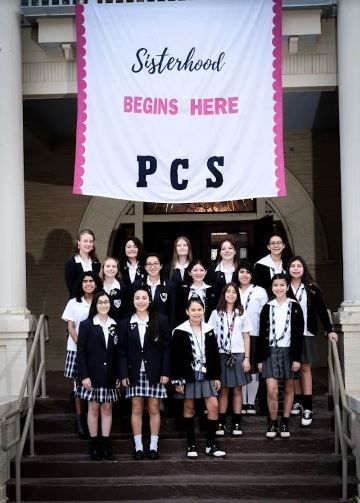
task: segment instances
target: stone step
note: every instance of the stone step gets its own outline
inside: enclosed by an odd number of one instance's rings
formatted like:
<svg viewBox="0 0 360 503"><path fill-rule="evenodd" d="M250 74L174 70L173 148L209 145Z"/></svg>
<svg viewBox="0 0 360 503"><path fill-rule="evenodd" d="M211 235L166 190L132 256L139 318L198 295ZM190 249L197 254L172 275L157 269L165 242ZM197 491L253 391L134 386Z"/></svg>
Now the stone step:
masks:
<svg viewBox="0 0 360 503"><path fill-rule="evenodd" d="M24 478L22 486L22 498L26 501L40 501L49 500L49 496L52 501L89 501L121 501L125 500L142 501L157 501L161 499L174 500L180 498L191 498L196 500L195 495L204 501L215 496L217 500L225 500L241 498L247 501L251 498L265 498L272 494L276 494L278 499L289 501L293 498L298 499L300 494L303 501L322 499L339 498L341 491L341 478L327 475L319 477L318 474L305 476L301 475L251 475L239 473L234 473L214 478L212 474L204 472L201 476L197 475L159 474L155 477L141 477L137 475L129 476L123 479L119 477L67 478ZM12 479L8 485L8 491L10 498L14 497L14 487ZM214 465L220 465L225 460L213 460Z"/></svg>

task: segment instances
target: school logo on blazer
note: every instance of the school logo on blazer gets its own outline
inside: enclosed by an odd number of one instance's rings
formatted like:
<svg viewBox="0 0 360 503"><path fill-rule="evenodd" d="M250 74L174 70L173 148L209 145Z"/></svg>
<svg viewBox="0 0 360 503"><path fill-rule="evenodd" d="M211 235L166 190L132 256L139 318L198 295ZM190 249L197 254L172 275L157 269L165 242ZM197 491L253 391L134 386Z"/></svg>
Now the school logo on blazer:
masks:
<svg viewBox="0 0 360 503"><path fill-rule="evenodd" d="M120 308L122 302L121 299L117 299L115 300L114 301L114 305L117 309Z"/></svg>
<svg viewBox="0 0 360 503"><path fill-rule="evenodd" d="M168 298L168 294L165 292L161 293L160 294L160 298L162 302L166 302L167 298Z"/></svg>

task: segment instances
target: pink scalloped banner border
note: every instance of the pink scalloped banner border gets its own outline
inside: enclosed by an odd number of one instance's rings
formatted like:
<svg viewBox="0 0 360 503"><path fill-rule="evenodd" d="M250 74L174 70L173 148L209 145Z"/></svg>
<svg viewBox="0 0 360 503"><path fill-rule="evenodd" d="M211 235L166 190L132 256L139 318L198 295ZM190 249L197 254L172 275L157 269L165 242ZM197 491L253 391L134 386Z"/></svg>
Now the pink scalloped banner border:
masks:
<svg viewBox="0 0 360 503"><path fill-rule="evenodd" d="M85 141L86 121L87 117L86 110L86 101L87 95L85 90L86 88L86 82L85 57L86 51L85 47L86 39L85 35L84 10L84 5L77 4L75 8L76 28L77 52L77 120L76 143L75 165L73 191L74 194L82 194L82 189L85 158Z"/></svg>
<svg viewBox="0 0 360 503"><path fill-rule="evenodd" d="M278 196L286 196L285 172L283 148L283 115L282 92L282 5L282 0L273 0L273 28L272 32L273 36L272 42L274 47L273 52L273 85L274 93L273 97L274 101L274 124L273 128L275 149L274 148L276 169L275 174L277 179L276 186L278 189Z"/></svg>

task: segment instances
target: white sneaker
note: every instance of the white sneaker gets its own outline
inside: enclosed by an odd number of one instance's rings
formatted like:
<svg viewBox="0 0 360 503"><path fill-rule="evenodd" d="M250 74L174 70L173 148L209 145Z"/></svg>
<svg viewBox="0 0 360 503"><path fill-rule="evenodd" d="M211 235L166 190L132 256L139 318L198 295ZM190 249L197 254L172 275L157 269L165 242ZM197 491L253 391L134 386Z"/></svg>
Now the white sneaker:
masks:
<svg viewBox="0 0 360 503"><path fill-rule="evenodd" d="M216 445L211 446L213 447L206 447L205 452L205 454L210 456L217 457L222 457L226 456L226 452L219 449L218 448Z"/></svg>
<svg viewBox="0 0 360 503"><path fill-rule="evenodd" d="M303 408L301 404L297 402L293 404L291 412L291 415L298 415L302 413L303 412Z"/></svg>
<svg viewBox="0 0 360 503"><path fill-rule="evenodd" d="M196 458L198 457L198 453L195 445L192 445L187 447L186 456L189 458Z"/></svg>
<svg viewBox="0 0 360 503"><path fill-rule="evenodd" d="M307 409L303 411L301 422L302 427L303 426L310 426L312 422L313 417L313 413L311 410Z"/></svg>

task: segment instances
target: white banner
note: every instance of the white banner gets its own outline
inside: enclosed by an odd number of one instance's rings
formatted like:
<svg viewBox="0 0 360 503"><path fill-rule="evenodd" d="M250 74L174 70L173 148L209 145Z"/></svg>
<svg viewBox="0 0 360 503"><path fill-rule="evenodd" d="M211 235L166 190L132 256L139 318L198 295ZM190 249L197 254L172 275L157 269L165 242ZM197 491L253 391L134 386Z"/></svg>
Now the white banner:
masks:
<svg viewBox="0 0 360 503"><path fill-rule="evenodd" d="M172 203L222 201L250 198L282 196L286 194L282 142L281 30L281 0L187 0L183 1L78 5L76 9L78 92L78 114L74 193L110 197L128 200Z"/></svg>

